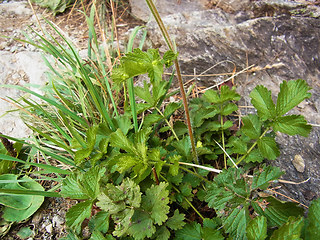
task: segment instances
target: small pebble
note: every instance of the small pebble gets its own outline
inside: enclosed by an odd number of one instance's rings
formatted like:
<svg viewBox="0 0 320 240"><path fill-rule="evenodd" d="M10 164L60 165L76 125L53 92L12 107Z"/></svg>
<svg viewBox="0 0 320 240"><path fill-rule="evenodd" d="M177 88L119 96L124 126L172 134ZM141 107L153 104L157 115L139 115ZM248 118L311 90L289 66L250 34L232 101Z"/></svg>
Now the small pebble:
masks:
<svg viewBox="0 0 320 240"><path fill-rule="evenodd" d="M297 154L297 156L296 154L292 162L297 171L303 173L305 169L305 162L301 155Z"/></svg>

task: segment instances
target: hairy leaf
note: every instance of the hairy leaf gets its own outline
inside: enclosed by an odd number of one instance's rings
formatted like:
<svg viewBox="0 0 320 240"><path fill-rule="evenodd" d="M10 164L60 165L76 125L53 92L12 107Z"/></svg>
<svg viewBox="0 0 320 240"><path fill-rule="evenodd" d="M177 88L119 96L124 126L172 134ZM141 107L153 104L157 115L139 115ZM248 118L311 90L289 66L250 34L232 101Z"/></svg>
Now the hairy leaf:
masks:
<svg viewBox="0 0 320 240"><path fill-rule="evenodd" d="M261 85L256 86L254 89L250 94L252 105L257 109L258 116L263 120L271 119L275 118L276 114L276 110L275 105L271 97L271 91L269 90L265 87Z"/></svg>
<svg viewBox="0 0 320 240"><path fill-rule="evenodd" d="M102 168L97 166L92 168L88 171L84 173L80 172L74 173L73 174L68 176L64 179L62 188L61 192L62 196L71 198L72 199L95 199L99 193L99 182L101 178L104 174L105 172L105 168Z"/></svg>
<svg viewBox="0 0 320 240"><path fill-rule="evenodd" d="M247 236L248 240L262 240L266 239L267 235L267 219L263 216L260 216L256 217L248 223L246 231L247 231Z"/></svg>
<svg viewBox="0 0 320 240"><path fill-rule="evenodd" d="M184 219L185 219L185 215L184 214L180 214L178 209L176 209L173 216L169 218L167 222L166 221L166 226L173 230L177 230L182 228L185 224Z"/></svg>
<svg viewBox="0 0 320 240"><path fill-rule="evenodd" d="M271 166L270 165L268 166L263 166L263 170L261 172L259 169L254 172L253 181L252 180L251 190L254 190L259 188L264 190L268 187L270 183L269 182L277 179L284 173L280 171L280 168Z"/></svg>
<svg viewBox="0 0 320 240"><path fill-rule="evenodd" d="M111 78L116 82L121 82L126 80L132 77L147 73L152 80L161 78L163 71L163 64L160 57L158 50L154 49L150 49L146 52L144 52L139 49L134 49L133 51L128 53L123 57L121 59L121 65L113 70Z"/></svg>
<svg viewBox="0 0 320 240"><path fill-rule="evenodd" d="M311 130L311 125L308 125L307 122L303 116L299 115L292 115L288 116L285 116L277 118L275 122L272 123L272 124L274 131L279 131L286 134L291 135L295 135L297 134L306 137L308 136Z"/></svg>
<svg viewBox="0 0 320 240"><path fill-rule="evenodd" d="M300 238L302 228L304 223L303 222L303 217L297 218L293 217L289 217L288 222L287 222L284 224L278 229L274 231L270 239L271 240L299 240L303 238Z"/></svg>
<svg viewBox="0 0 320 240"><path fill-rule="evenodd" d="M242 118L243 124L244 124L241 129L244 134L252 139L257 139L260 137L261 133L261 128L262 124L257 115L253 115L251 114Z"/></svg>
<svg viewBox="0 0 320 240"><path fill-rule="evenodd" d="M156 231L156 227L153 225L153 221L150 215L147 213L143 211L139 210L137 210L132 217L132 223L128 230L128 233L136 239L138 240L141 239L145 239L146 237L150 238Z"/></svg>
<svg viewBox="0 0 320 240"><path fill-rule="evenodd" d="M280 155L280 151L274 138L265 136L265 137L262 138L258 140L258 148L262 156L270 160L274 160Z"/></svg>
<svg viewBox="0 0 320 240"><path fill-rule="evenodd" d="M277 117L278 116L282 116L305 99L310 97L311 93L307 92L311 89L305 81L301 79L297 80L288 81L283 81L280 86L280 91L278 95L276 110Z"/></svg>
<svg viewBox="0 0 320 240"><path fill-rule="evenodd" d="M287 222L288 218L291 216L298 217L303 215L304 210L295 203L291 202L282 202L272 197L268 197L258 200L254 201L251 203L253 208L259 215L264 216L266 217L268 222L268 226L273 227L278 227Z"/></svg>
<svg viewBox="0 0 320 240"><path fill-rule="evenodd" d="M245 205L241 205L236 208L234 208L227 218L223 220L224 226L225 231L231 235L233 239L246 239L246 228L250 220L248 206L247 204L243 204Z"/></svg>
<svg viewBox="0 0 320 240"><path fill-rule="evenodd" d="M160 225L165 221L166 221L168 217L167 214L169 213L170 207L168 206L169 200L169 191L167 190L166 189L168 185L167 183L162 182L158 185L153 185L148 189L146 190L146 194L142 198L142 208L149 212L151 217L154 221L156 224Z"/></svg>
<svg viewBox="0 0 320 240"><path fill-rule="evenodd" d="M167 227L163 225L160 228L159 227L153 237L158 240L167 240L169 239L171 234Z"/></svg>
<svg viewBox="0 0 320 240"><path fill-rule="evenodd" d="M199 223L193 222L193 223L185 225L184 228L176 231L176 240L197 240L202 239L201 230L201 226Z"/></svg>
<svg viewBox="0 0 320 240"><path fill-rule="evenodd" d="M91 214L92 205L92 201L85 201L77 204L70 208L66 214L66 223L68 227L69 227L78 233L80 233L81 227L82 222L87 218L89 218Z"/></svg>
<svg viewBox="0 0 320 240"><path fill-rule="evenodd" d="M110 137L110 142L111 146L116 147L117 147L124 150L128 153L131 153L136 154L137 152L131 141L130 143L129 139L123 134L123 132L119 129L117 129L117 131L111 134Z"/></svg>
<svg viewBox="0 0 320 240"><path fill-rule="evenodd" d="M140 207L141 200L141 196L140 187L131 180L127 178L123 182L120 186L115 186L112 184L106 184L104 192L99 195L98 198L97 206L107 212L111 214L115 214L120 212L124 210L127 206L132 208L136 208Z"/></svg>
<svg viewBox="0 0 320 240"><path fill-rule="evenodd" d="M245 159L245 160L247 163L252 162L256 162L261 163L264 159L264 158L261 154L259 150L260 149L256 149L252 150L249 154Z"/></svg>
<svg viewBox="0 0 320 240"><path fill-rule="evenodd" d="M110 215L109 213L104 211L100 211L90 219L89 224L89 228L92 233L95 229L96 230L100 232L105 233L108 231L109 227L109 219Z"/></svg>

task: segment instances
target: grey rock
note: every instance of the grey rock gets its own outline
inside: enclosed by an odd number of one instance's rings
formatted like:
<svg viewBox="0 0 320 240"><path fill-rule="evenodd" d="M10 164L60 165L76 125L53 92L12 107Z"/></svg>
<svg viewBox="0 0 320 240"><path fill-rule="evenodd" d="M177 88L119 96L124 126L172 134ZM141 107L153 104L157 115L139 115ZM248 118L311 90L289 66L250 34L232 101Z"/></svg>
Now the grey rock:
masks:
<svg viewBox="0 0 320 240"><path fill-rule="evenodd" d="M208 1L206 0L184 0L179 2L179 0L158 0L160 1L155 1L155 4L159 12L159 13L162 17L165 16L176 13L187 12L198 10L204 10ZM145 0L129 0L130 5L132 14L137 18L147 22L151 19L151 13Z"/></svg>

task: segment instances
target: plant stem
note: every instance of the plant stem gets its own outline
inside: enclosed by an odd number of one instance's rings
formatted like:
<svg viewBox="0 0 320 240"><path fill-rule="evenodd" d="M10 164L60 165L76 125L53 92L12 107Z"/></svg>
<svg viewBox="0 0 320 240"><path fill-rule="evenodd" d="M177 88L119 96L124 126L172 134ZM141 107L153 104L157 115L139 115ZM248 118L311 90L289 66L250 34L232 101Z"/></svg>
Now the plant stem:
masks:
<svg viewBox="0 0 320 240"><path fill-rule="evenodd" d="M156 106L155 108L162 117L163 117L167 124L170 128L173 134L177 141L179 141L179 139L173 128L170 123L160 110L160 108L159 110Z"/></svg>
<svg viewBox="0 0 320 240"><path fill-rule="evenodd" d="M185 116L188 128L192 149L193 156L194 160L198 165L200 163L199 162L196 150L195 142L192 129L190 117L187 100L185 92L179 64L177 58L174 62L176 70L179 85L180 91L182 98L185 112ZM168 46L171 51L174 51L174 47L169 35L156 8L152 0L146 0L146 2L156 21Z"/></svg>
<svg viewBox="0 0 320 240"><path fill-rule="evenodd" d="M245 155L242 156L236 164L237 165L240 163L247 157L257 144L260 139L263 139L261 138L265 136L264 135L270 130L270 127L268 127L254 143L250 148Z"/></svg>
<svg viewBox="0 0 320 240"><path fill-rule="evenodd" d="M220 118L222 119L220 119L221 129L222 127L221 132L222 130L221 134L222 140L222 146L224 151L225 149L225 141L224 137L223 124L224 124L223 120L223 116L221 114ZM224 152L224 164L226 170L227 168L227 164L226 155ZM222 110L222 105L221 107L221 112Z"/></svg>

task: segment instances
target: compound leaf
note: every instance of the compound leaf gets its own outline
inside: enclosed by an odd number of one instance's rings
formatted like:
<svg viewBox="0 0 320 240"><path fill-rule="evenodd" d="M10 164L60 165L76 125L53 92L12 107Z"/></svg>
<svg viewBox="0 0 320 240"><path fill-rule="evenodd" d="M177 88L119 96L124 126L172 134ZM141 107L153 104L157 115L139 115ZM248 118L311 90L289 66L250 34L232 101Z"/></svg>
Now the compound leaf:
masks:
<svg viewBox="0 0 320 240"><path fill-rule="evenodd" d="M269 90L265 87L261 85L257 85L254 89L250 94L251 100L252 105L257 109L258 116L263 120L272 119L276 116L276 110L275 105L271 97L271 91Z"/></svg>
<svg viewBox="0 0 320 240"><path fill-rule="evenodd" d="M307 92L311 89L305 81L301 79L297 80L288 81L283 81L280 86L280 91L278 95L276 110L276 113L279 117L283 115L296 106L305 99L310 97L311 93Z"/></svg>

